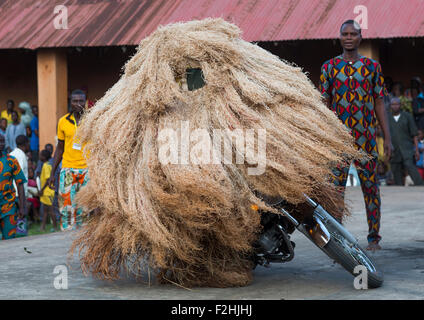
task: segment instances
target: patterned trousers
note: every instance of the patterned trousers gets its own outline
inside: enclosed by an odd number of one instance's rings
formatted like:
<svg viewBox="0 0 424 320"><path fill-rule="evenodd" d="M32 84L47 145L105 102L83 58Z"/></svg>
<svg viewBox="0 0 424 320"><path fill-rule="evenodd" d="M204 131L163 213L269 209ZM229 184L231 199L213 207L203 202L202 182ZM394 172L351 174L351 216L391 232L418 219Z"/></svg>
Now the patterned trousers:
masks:
<svg viewBox="0 0 424 320"><path fill-rule="evenodd" d="M82 226L82 218L83 208L77 206L75 199L75 197L80 188L86 185L88 181L88 170L84 169L62 168L60 172L59 185L59 208L61 216L61 220L60 223L62 231L76 229Z"/></svg>
<svg viewBox="0 0 424 320"><path fill-rule="evenodd" d="M2 234L2 240L12 239L15 238L16 234L17 222L17 213L9 215L8 215L2 218L0 218L0 231Z"/></svg>
<svg viewBox="0 0 424 320"><path fill-rule="evenodd" d="M357 168L365 203L369 233L367 238L369 242L375 241L379 242L382 238L379 234L381 213L381 203L379 186L376 177L376 172L377 160L376 158L370 161L354 161L355 166ZM332 182L339 188L340 192L344 195L350 164L346 164L345 166L340 166L333 169L333 173Z"/></svg>

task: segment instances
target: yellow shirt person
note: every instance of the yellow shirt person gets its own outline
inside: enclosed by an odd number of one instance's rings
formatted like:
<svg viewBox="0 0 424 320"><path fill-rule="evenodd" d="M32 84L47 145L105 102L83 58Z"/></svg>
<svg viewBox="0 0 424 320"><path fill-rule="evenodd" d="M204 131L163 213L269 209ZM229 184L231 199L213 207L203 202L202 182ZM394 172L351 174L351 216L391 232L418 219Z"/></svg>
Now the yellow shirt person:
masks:
<svg viewBox="0 0 424 320"><path fill-rule="evenodd" d="M64 150L62 158L62 168L69 168L82 169L87 167L86 161L83 152L83 147L75 137L77 127L76 122L74 116L70 113L69 113L59 119L58 125L57 138L64 141Z"/></svg>
<svg viewBox="0 0 424 320"><path fill-rule="evenodd" d="M77 127L84 111L84 107L86 103L86 94L81 90L74 90L71 94L70 100L71 104L71 112L60 118L57 129L58 144L56 150L53 165L53 170L56 170L61 160L62 162L62 167L59 178L59 202L61 218L61 230L69 230L76 229L82 226L83 219L82 218L83 208L79 207L75 201L77 192L88 183L88 174L87 165L84 153L84 146L76 137ZM53 184L54 180L51 178L49 183Z"/></svg>
<svg viewBox="0 0 424 320"><path fill-rule="evenodd" d="M49 186L46 186L43 191L40 197L40 202L46 205L51 206L53 202L53 198L55 193ZM52 173L52 166L47 162L45 162L42 167L42 170L40 176L40 182L42 189L50 177Z"/></svg>
<svg viewBox="0 0 424 320"><path fill-rule="evenodd" d="M7 110L3 110L0 115L0 118L3 118L7 120L8 124L8 125L13 123L12 117L12 113L8 114ZM20 120L20 114L18 111L18 117Z"/></svg>

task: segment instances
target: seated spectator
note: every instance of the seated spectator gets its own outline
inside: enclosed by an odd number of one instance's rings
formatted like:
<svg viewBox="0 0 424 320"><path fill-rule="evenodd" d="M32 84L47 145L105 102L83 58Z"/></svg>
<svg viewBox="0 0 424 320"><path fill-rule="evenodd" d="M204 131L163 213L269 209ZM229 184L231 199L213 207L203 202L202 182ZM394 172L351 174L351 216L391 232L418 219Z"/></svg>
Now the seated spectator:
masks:
<svg viewBox="0 0 424 320"><path fill-rule="evenodd" d="M53 209L52 205L54 194L54 190L51 189L48 184L50 177L52 173L52 167L49 161L51 158L51 153L45 149L40 152L40 159L43 163L40 178L41 185L40 198L41 205L43 208L43 216L42 220L41 231L44 231L46 223L48 217L50 217L53 224L53 229L49 230L52 232L56 230L57 228L56 218Z"/></svg>

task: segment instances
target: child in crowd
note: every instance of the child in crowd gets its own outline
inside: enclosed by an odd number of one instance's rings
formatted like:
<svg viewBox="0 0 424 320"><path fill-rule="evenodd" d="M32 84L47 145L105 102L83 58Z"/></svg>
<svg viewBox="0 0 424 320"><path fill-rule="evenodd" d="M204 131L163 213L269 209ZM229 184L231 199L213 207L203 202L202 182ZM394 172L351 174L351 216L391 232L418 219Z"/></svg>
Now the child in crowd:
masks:
<svg viewBox="0 0 424 320"><path fill-rule="evenodd" d="M52 203L54 195L54 191L48 186L48 182L52 171L52 167L49 161L51 158L51 153L45 149L40 152L40 159L43 164L40 176L41 189L40 194L41 194L40 199L41 205L43 208L43 216L41 228L41 231L44 231L46 223L48 217L50 217L53 223L53 229L49 231L54 232L57 228L56 218L53 210Z"/></svg>
<svg viewBox="0 0 424 320"><path fill-rule="evenodd" d="M8 126L8 122L7 119L3 118L1 118L0 121L0 134L4 135L5 137L7 126Z"/></svg>
<svg viewBox="0 0 424 320"><path fill-rule="evenodd" d="M28 138L30 138L32 133L31 129L28 125L26 128L26 134Z"/></svg>
<svg viewBox="0 0 424 320"><path fill-rule="evenodd" d="M28 166L28 196L27 201L30 203L29 212L32 211L32 219L34 222L38 222L40 217L39 213L40 203L38 196L39 194L34 174L34 170L32 166Z"/></svg>
<svg viewBox="0 0 424 320"><path fill-rule="evenodd" d="M39 177L41 173L43 162L42 164L41 160L38 160L38 162L36 166L35 173L36 177ZM48 143L48 144L45 145L45 150L49 151L52 156L53 154L53 145ZM52 157L49 161L50 164L53 165L53 159Z"/></svg>

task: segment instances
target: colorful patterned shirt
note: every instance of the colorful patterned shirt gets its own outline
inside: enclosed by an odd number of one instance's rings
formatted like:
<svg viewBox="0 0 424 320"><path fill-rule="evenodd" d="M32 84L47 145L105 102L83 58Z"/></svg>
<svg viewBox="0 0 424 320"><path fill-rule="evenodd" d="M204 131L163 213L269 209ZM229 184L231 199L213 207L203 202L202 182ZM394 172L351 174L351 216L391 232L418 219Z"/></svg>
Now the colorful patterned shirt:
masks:
<svg viewBox="0 0 424 320"><path fill-rule="evenodd" d="M18 185L27 182L24 174L19 165L17 159L10 155L2 153L0 156L0 208L1 206L0 218L3 218L16 212L15 200L16 198L15 189L13 185L13 180Z"/></svg>
<svg viewBox="0 0 424 320"><path fill-rule="evenodd" d="M378 156L376 140L376 118L374 106L375 99L384 98L387 92L384 86L384 80L380 64L374 60L360 55L359 60L352 62L343 59L342 54L327 61L322 65L319 88L322 94L326 98L330 98L331 105L331 109L350 130L356 142L357 147L376 157Z"/></svg>

